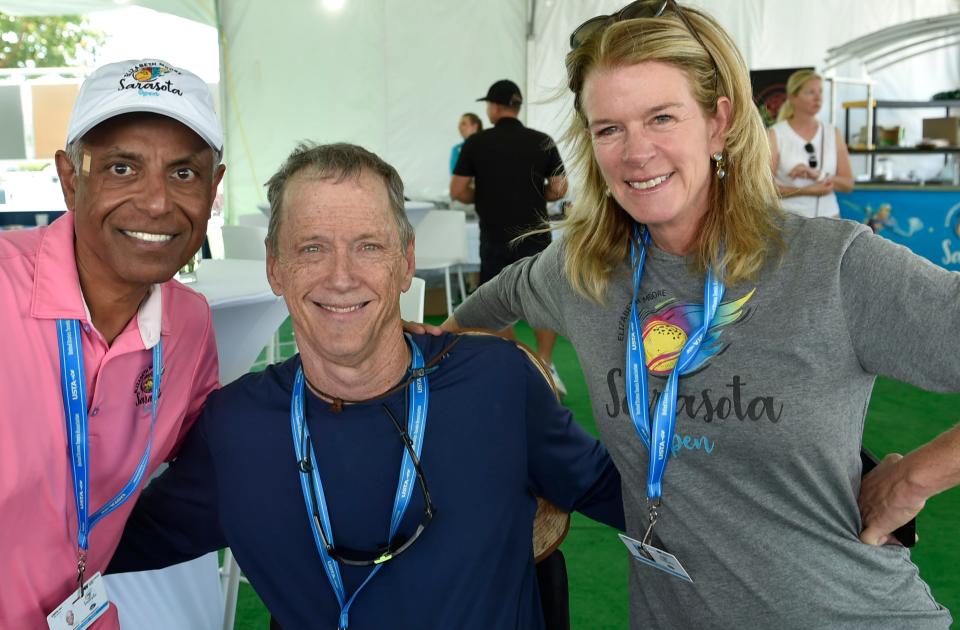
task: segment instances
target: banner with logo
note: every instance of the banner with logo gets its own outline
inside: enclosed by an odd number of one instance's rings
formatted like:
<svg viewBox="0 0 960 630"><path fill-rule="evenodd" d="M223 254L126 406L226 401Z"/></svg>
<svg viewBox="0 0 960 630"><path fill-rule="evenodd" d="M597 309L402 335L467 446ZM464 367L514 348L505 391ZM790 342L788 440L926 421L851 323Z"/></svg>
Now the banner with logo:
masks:
<svg viewBox="0 0 960 630"><path fill-rule="evenodd" d="M878 234L905 246L936 264L953 271L960 271L960 190L863 189L859 188L850 193L838 193L841 217L867 224Z"/></svg>

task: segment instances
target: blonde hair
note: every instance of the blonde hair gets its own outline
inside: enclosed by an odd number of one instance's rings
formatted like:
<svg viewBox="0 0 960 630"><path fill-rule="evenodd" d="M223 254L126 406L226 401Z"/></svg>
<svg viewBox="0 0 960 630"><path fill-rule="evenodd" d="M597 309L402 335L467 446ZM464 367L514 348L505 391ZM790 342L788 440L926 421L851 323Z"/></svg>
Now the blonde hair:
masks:
<svg viewBox="0 0 960 630"><path fill-rule="evenodd" d="M813 79L822 80L822 77L814 71L809 69L795 71L789 77L786 84L786 94L789 96L796 96L807 82ZM782 121L791 119L795 112L793 105L789 100L785 100L778 112L777 121Z"/></svg>
<svg viewBox="0 0 960 630"><path fill-rule="evenodd" d="M718 98L725 95L731 102L731 117L724 150L726 177L722 180L712 179L708 200L709 207L699 226L692 267L704 273L709 266L719 270L727 284L756 278L772 247L781 248L779 199L769 171L770 153L763 122L753 102L747 67L731 38L711 17L691 9L681 9L710 50L719 72L702 46L676 15L618 21L567 55L568 86L574 94L574 116L564 137L574 152L574 166L583 181L582 191L562 225L564 232L564 270L572 286L580 294L602 305L612 273L628 255L634 221L609 193L594 153L582 98L585 81L592 72L656 61L676 66L687 75L694 98L706 115L714 115Z"/></svg>

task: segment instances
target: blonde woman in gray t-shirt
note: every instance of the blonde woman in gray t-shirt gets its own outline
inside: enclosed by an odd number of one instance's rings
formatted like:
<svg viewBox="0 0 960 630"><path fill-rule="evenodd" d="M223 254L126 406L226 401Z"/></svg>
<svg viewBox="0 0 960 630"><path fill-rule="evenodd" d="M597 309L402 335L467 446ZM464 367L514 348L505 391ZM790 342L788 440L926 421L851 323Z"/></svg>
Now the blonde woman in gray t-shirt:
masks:
<svg viewBox="0 0 960 630"><path fill-rule="evenodd" d="M890 534L920 511L928 497L960 484L960 427L903 457L890 455L861 482L860 450L865 413L878 373L937 391L960 391L960 275L935 266L853 222L783 214L770 172L770 150L751 93L747 68L733 41L711 16L667 2L639 2L586 22L573 33L566 62L575 111L568 135L584 183L559 239L538 256L516 262L466 300L446 326L504 327L519 318L567 336L576 348L586 378L599 431L622 475L631 561L631 628L947 629L952 617L932 597L906 550Z"/></svg>

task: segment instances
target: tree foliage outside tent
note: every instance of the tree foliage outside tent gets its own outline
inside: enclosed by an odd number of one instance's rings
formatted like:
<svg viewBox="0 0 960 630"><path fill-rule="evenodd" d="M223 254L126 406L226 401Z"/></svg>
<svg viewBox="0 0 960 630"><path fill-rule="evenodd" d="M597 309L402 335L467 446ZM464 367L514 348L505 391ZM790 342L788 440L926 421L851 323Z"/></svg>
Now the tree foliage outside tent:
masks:
<svg viewBox="0 0 960 630"><path fill-rule="evenodd" d="M29 68L85 66L93 63L97 49L104 44L104 33L91 27L85 16L75 15L51 16L11 16L0 12L0 68Z"/></svg>

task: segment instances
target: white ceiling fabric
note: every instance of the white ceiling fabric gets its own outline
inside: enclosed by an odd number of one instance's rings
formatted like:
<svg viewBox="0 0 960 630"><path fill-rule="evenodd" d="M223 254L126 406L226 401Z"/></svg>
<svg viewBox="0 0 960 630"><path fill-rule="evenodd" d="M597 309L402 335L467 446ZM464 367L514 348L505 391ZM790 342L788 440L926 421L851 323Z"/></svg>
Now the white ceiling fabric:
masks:
<svg viewBox="0 0 960 630"><path fill-rule="evenodd" d="M410 196L438 196L445 193L449 179L448 164L450 148L460 140L455 127L463 111L482 111L482 103L473 102L495 79L510 78L524 85L526 0L485 0L481 2L451 2L447 0L370 0L348 3L343 11L334 15L318 7L314 0L292 0L267 4L259 0L232 0L221 4L222 31L225 44L221 74L228 138L227 163L232 172L228 201L236 212L254 211L254 204L265 199L261 186L299 139L322 142L346 141L360 144L384 157L400 171ZM262 24L282 25L271 39Z"/></svg>
<svg viewBox="0 0 960 630"><path fill-rule="evenodd" d="M570 31L590 16L617 10L627 0L349 0L341 13L327 12L319 0L141 0L128 2L218 26L221 33L221 99L227 138L227 208L230 216L255 211L255 205L266 200L261 186L299 140L355 142L377 152L399 169L411 198L443 197L449 180L448 159L451 146L459 141L455 123L462 112L473 111L485 118L483 103L473 102L496 79L510 78L525 88L524 120L559 139L569 110L569 97L565 94L563 61ZM731 33L752 69L822 65L828 48L894 24L960 10L959 0L886 0L881 4L856 0L808 0L801 4L770 0L688 0L716 16ZM935 92L960 87L960 51L955 47L910 60L873 74L878 98L926 100ZM83 12L118 7L113 0L0 0L0 11L21 14ZM887 122L920 126L916 114L889 112ZM838 100L864 97L863 89L846 88ZM849 65L838 72L845 76L861 76L862 68ZM532 10L535 16L532 39L527 38L527 19Z"/></svg>

